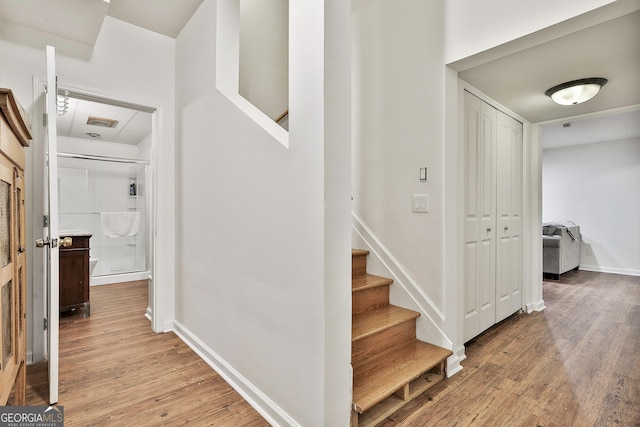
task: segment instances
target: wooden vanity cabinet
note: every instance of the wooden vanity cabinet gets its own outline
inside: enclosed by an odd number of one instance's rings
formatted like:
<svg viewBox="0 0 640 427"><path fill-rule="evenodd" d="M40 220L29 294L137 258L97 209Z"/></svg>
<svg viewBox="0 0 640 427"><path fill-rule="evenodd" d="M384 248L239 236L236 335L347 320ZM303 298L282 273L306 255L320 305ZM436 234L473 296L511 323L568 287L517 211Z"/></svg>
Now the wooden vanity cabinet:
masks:
<svg viewBox="0 0 640 427"><path fill-rule="evenodd" d="M25 158L24 147L28 146L31 138L31 125L28 117L9 89L0 88L0 404L5 405L13 389L13 403L22 406L26 405L26 261L25 194L24 180Z"/></svg>
<svg viewBox="0 0 640 427"><path fill-rule="evenodd" d="M59 302L60 312L67 312L82 309L83 317L89 317L90 313L89 287L90 281L89 267L90 249L89 242L91 235L74 235L70 236L60 235L60 241L66 237L71 237L72 243L69 247L60 246L59 255Z"/></svg>

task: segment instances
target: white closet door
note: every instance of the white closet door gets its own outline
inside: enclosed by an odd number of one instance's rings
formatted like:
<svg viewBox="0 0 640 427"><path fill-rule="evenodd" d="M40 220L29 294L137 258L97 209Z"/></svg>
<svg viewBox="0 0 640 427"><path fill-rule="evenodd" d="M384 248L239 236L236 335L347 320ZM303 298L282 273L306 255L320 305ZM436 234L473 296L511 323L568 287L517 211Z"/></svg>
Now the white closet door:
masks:
<svg viewBox="0 0 640 427"><path fill-rule="evenodd" d="M496 323L496 310L495 306L496 294L495 284L496 272L495 222L496 218L496 176L495 172L496 154L496 110L469 93L465 92L465 195L464 220L465 236L464 257L465 261L464 276L464 341L472 338Z"/></svg>
<svg viewBox="0 0 640 427"><path fill-rule="evenodd" d="M523 128L521 123L503 113L498 111L497 116L497 206L497 226L496 322L500 321L519 310L522 306L522 190L522 158Z"/></svg>

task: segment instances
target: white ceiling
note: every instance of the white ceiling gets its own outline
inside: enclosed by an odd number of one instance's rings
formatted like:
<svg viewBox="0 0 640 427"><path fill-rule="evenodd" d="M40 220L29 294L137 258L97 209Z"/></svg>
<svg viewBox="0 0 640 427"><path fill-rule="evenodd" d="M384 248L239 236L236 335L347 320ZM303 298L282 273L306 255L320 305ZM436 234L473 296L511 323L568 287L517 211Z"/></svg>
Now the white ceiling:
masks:
<svg viewBox="0 0 640 427"><path fill-rule="evenodd" d="M0 27L8 23L23 26L92 46L94 45L100 31L109 3L102 0L29 0L25 1L5 0L0 0Z"/></svg>
<svg viewBox="0 0 640 427"><path fill-rule="evenodd" d="M106 15L170 37L175 38L195 11L199 7L203 0L19 0L0 0L0 24L4 22L16 24L52 34L82 43L90 46L94 45Z"/></svg>
<svg viewBox="0 0 640 427"><path fill-rule="evenodd" d="M633 121L614 118L609 111L640 104L640 11L636 11L613 19L459 72L459 77L533 124L587 115L591 118L580 118L580 126L572 126L570 132L544 132L543 148L574 143L579 140L592 142L595 137L607 139L601 135L608 130L619 133L622 126L626 136L640 138L640 128L631 125ZM604 77L609 80L598 95L590 101L574 106L559 106L544 94L547 89L564 82L587 77ZM605 117L597 119L597 112L606 112ZM572 135L571 139L565 139L568 133ZM588 124L589 120L594 120L594 124Z"/></svg>
<svg viewBox="0 0 640 427"><path fill-rule="evenodd" d="M186 23L192 16L203 0L110 0L111 3L107 13L110 16L167 36L174 38L178 35Z"/></svg>
<svg viewBox="0 0 640 427"><path fill-rule="evenodd" d="M145 112L84 100L68 98L68 110L63 115L57 114L57 135L61 136L136 145L150 135L152 130L152 113ZM117 126L110 128L87 124L89 116L98 118L118 120Z"/></svg>
<svg viewBox="0 0 640 427"><path fill-rule="evenodd" d="M625 106L640 104L640 11L633 13L568 35L461 72L460 77L529 121L535 123ZM603 77L610 80L595 98L583 104L572 106L559 106L544 94L547 89L561 83L587 77Z"/></svg>
<svg viewBox="0 0 640 427"><path fill-rule="evenodd" d="M29 0L25 1L7 0L0 0L0 27L14 25L25 27L81 43L90 47L94 46L102 26L104 20L107 15L173 38L177 36L203 0ZM151 114L144 112L78 99L70 98L67 113L57 118L58 135L62 136L137 145L151 133ZM113 128L98 127L87 124L87 116L114 119L119 121L118 125ZM87 133L100 134L91 138Z"/></svg>
<svg viewBox="0 0 640 427"><path fill-rule="evenodd" d="M556 148L601 142L626 140L640 137L640 108L628 111L578 118L564 120L546 124L542 126L543 149Z"/></svg>

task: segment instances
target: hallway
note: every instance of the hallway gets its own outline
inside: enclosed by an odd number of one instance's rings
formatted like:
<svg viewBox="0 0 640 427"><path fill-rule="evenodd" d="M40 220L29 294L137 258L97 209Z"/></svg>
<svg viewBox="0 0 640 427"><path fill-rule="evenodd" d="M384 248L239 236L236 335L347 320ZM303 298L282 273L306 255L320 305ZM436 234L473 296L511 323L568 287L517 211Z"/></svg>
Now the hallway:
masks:
<svg viewBox="0 0 640 427"><path fill-rule="evenodd" d="M455 376L438 384L380 425L385 427L464 426L579 426L640 425L640 409L637 405L640 395L640 277L577 271L571 271L561 276L560 280L544 282L544 296L547 309L540 313L514 315L467 343L464 370ZM159 426L269 426L267 422L204 362L173 334L154 334L143 315L147 297L146 282L92 287L92 316L87 319L62 319L61 324L60 405L65 406L66 426ZM28 366L28 405L46 405L46 365Z"/></svg>
<svg viewBox="0 0 640 427"><path fill-rule="evenodd" d="M147 304L147 281L91 287L91 318L60 318L60 359L59 404L65 407L65 426L190 426L269 426L266 421L210 367L173 333L157 334L151 330L149 322L144 316ZM45 362L27 368L27 405L47 405L47 368Z"/></svg>
<svg viewBox="0 0 640 427"><path fill-rule="evenodd" d="M381 425L386 427L463 426L555 427L576 426L640 426L640 331L640 277L570 270L557 281L544 282L543 287L546 310L529 314L515 314L466 344L467 359L463 362L464 370L448 380L438 384Z"/></svg>

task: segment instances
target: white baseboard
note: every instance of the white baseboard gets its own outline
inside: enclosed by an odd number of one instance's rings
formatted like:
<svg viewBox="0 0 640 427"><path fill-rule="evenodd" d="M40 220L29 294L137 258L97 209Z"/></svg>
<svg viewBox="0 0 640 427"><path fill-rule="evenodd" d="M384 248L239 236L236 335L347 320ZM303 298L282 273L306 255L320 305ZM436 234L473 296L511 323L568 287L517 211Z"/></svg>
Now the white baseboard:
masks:
<svg viewBox="0 0 640 427"><path fill-rule="evenodd" d="M526 305L526 311L528 314L533 312L534 311L542 311L547 308L546 307L543 300L534 303L530 303Z"/></svg>
<svg viewBox="0 0 640 427"><path fill-rule="evenodd" d="M167 321L166 320L163 324L163 331L164 333L171 332L175 332L175 322L171 320Z"/></svg>
<svg viewBox="0 0 640 427"><path fill-rule="evenodd" d="M640 276L640 270L629 269L615 268L605 267L594 265L583 265L581 264L579 268L581 270L596 272L615 274L627 275L634 276Z"/></svg>
<svg viewBox="0 0 640 427"><path fill-rule="evenodd" d="M463 344L459 348L455 349L453 354L447 360L447 369L446 374L448 379L449 378L463 370L463 366L461 364L462 361L466 359L465 348Z"/></svg>
<svg viewBox="0 0 640 427"><path fill-rule="evenodd" d="M292 427L300 426L299 424L248 380L244 377L229 364L181 324L175 320L173 330L175 334L180 338L228 383L261 415L273 426Z"/></svg>

